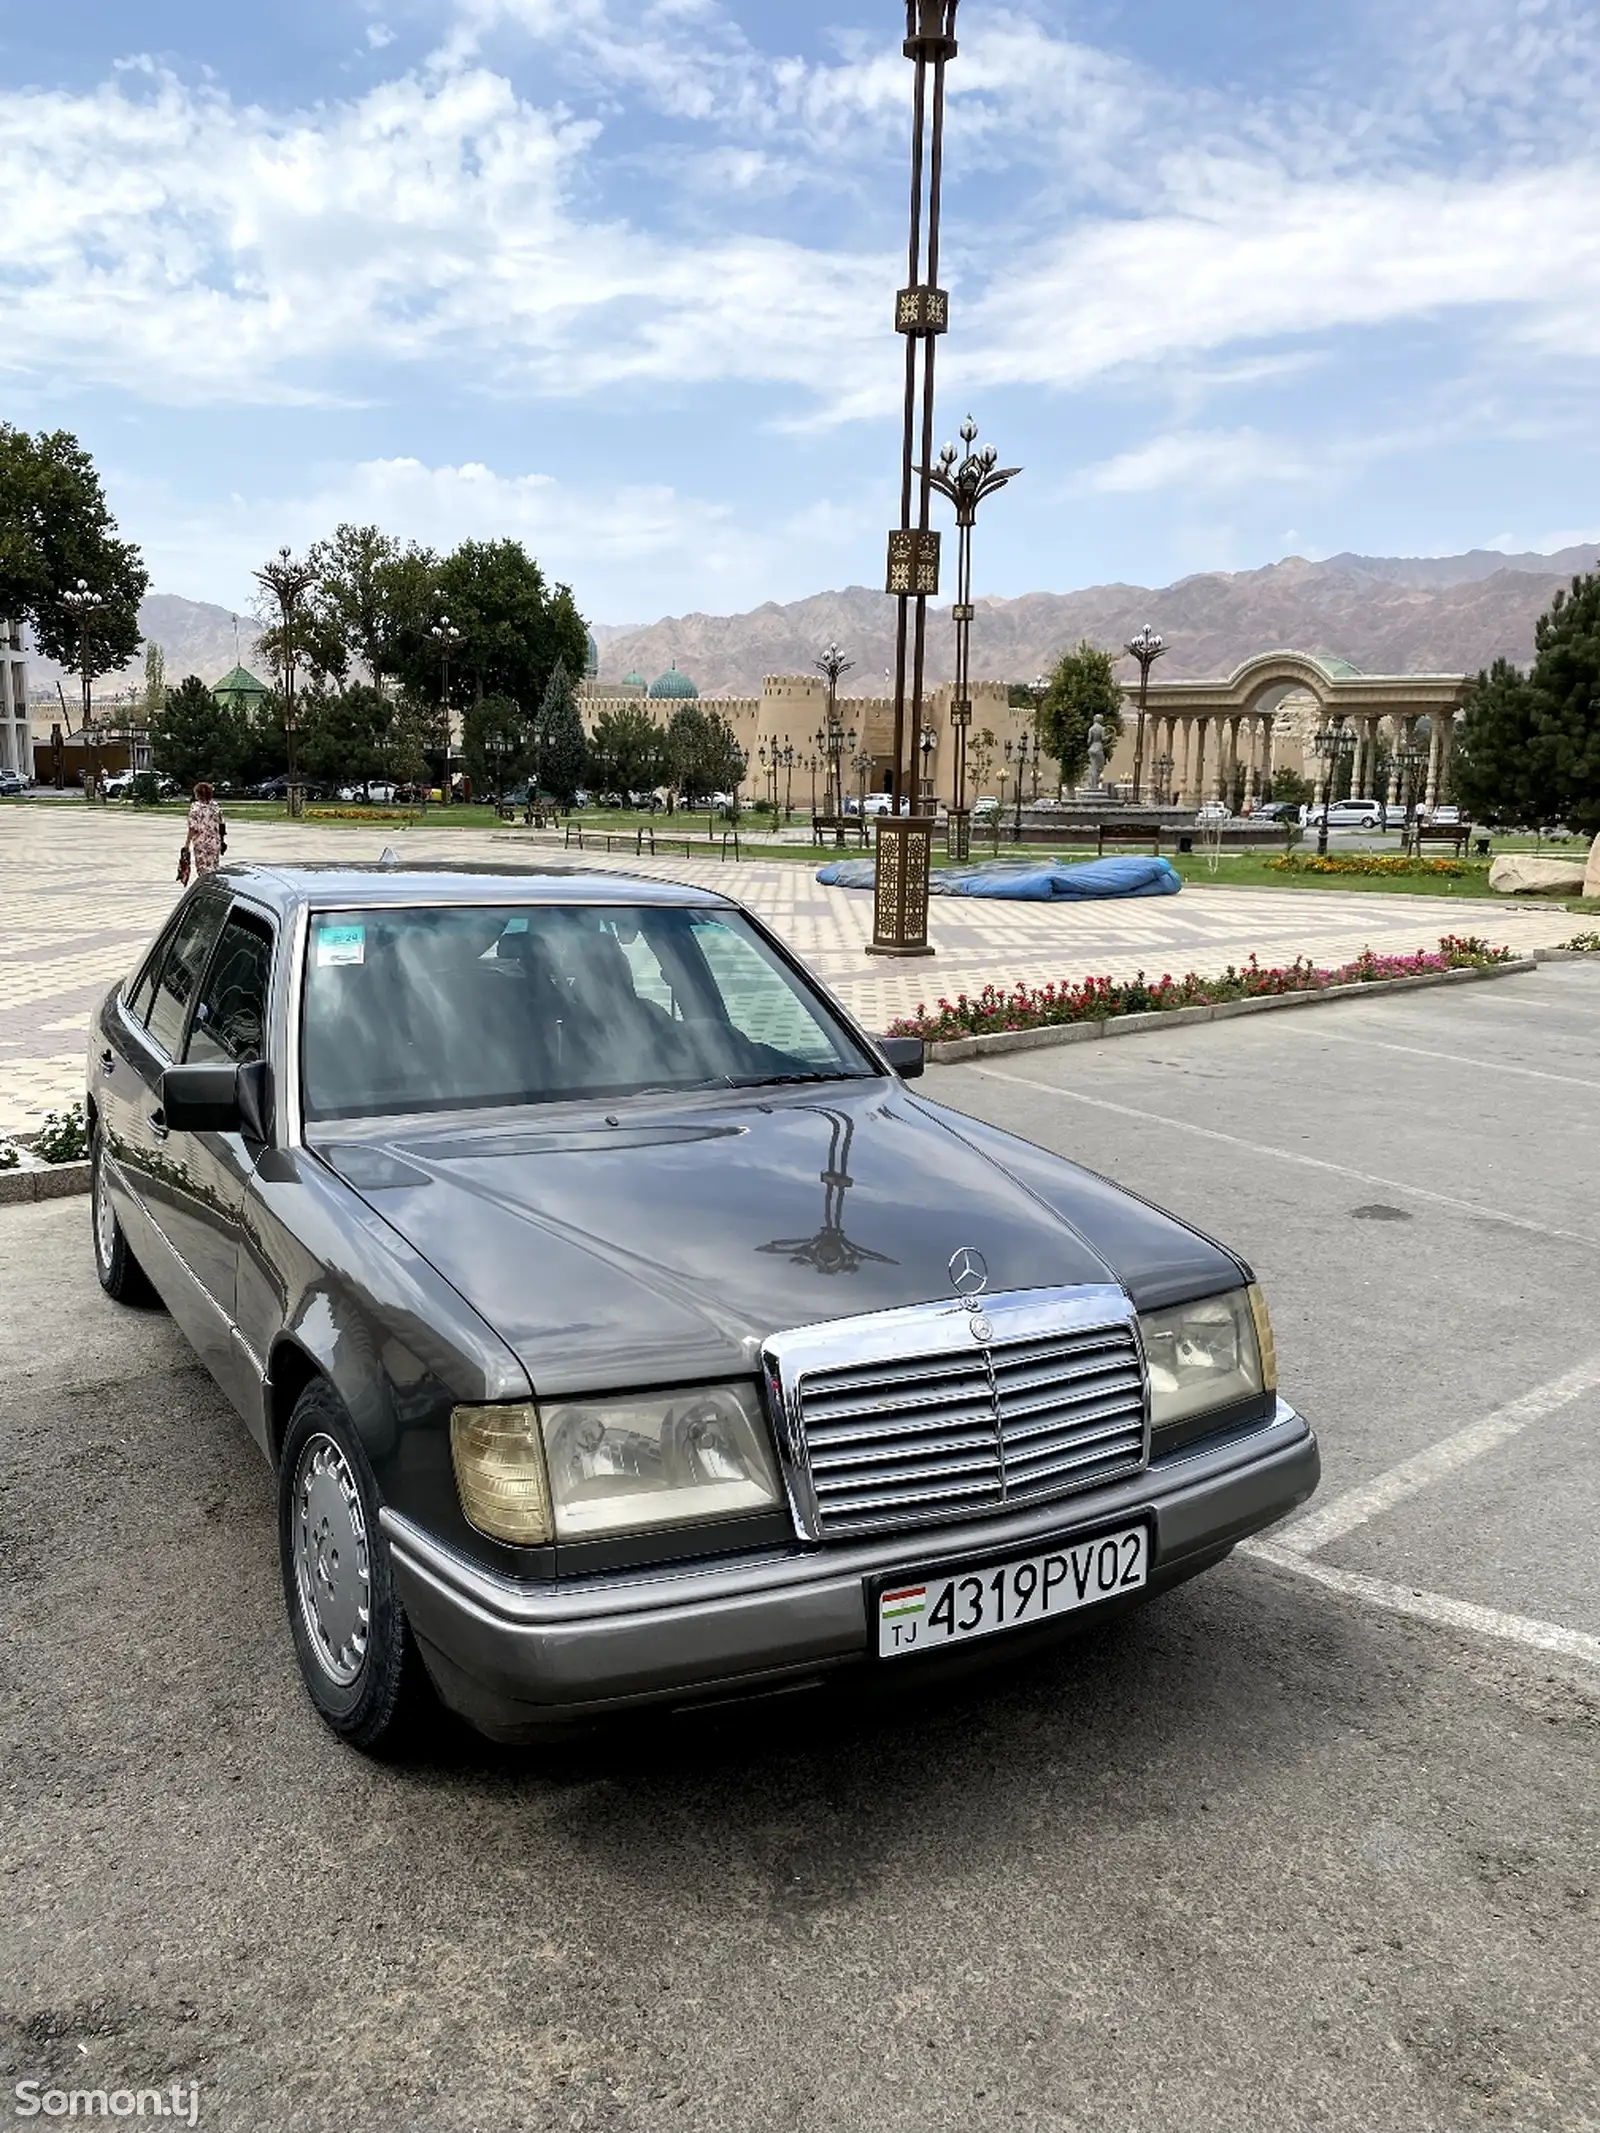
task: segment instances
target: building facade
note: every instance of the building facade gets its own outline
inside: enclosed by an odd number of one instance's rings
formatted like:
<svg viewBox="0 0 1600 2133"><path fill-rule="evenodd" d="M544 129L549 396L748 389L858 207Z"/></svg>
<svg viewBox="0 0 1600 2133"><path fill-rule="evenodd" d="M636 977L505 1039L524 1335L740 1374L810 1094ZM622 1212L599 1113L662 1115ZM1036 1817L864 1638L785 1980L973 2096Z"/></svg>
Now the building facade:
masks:
<svg viewBox="0 0 1600 2133"><path fill-rule="evenodd" d="M20 624L0 618L0 771L14 772L26 777L33 776L33 767L28 704L27 671L23 653Z"/></svg>
<svg viewBox="0 0 1600 2133"><path fill-rule="evenodd" d="M705 709L725 717L748 761L744 789L749 799L772 798L799 811L825 810L828 796L827 687L821 676L766 676L759 697L701 699ZM982 796L1013 797L1023 739L1028 737L1023 799L1056 792L1056 766L1050 758L1034 758L1032 704L1011 705L1008 683L978 682L971 685L972 717L967 746L966 805ZM851 796L887 791L892 781L893 703L889 697L839 696L836 711L846 740L840 767L844 794ZM581 714L590 736L605 713L644 708L664 728L684 702L699 697L691 680L673 669L651 684L634 674L617 684L591 680L578 691ZM923 725L933 744L917 755L921 794L947 808L954 798L954 734L950 721L953 688L946 682L925 696Z"/></svg>

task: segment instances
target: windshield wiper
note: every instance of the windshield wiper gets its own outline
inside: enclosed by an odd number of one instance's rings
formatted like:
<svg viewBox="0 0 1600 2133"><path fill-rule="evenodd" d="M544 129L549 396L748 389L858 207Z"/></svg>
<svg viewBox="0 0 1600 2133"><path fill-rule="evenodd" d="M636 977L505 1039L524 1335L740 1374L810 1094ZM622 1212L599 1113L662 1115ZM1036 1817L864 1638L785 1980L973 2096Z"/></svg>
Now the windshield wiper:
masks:
<svg viewBox="0 0 1600 2133"><path fill-rule="evenodd" d="M730 1086L740 1088L776 1086L820 1082L833 1082L866 1078L863 1074L847 1070L817 1070L745 1077L727 1077Z"/></svg>

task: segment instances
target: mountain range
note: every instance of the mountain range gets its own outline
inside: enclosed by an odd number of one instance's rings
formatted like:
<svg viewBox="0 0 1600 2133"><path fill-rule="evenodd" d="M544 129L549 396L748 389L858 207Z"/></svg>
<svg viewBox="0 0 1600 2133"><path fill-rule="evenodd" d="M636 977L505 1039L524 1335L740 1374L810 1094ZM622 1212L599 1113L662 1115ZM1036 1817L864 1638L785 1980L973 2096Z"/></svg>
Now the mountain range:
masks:
<svg viewBox="0 0 1600 2133"><path fill-rule="evenodd" d="M1547 553L1509 555L1483 549L1443 558L1377 558L1344 553L1316 563L1293 557L1251 572L1194 574L1159 590L1116 583L1070 592L977 601L972 660L974 678L1030 680L1081 638L1116 648L1148 622L1169 645L1161 670L1166 677L1224 675L1257 651L1288 648L1338 657L1368 673L1475 672L1500 655L1524 664L1532 657L1535 620L1574 574L1600 566L1600 544ZM846 693L883 694L894 647L895 602L859 585L729 616L694 613L642 625L594 625L602 682L637 672L652 680L675 663L708 696L755 695L766 674L807 673L824 645L836 641L854 662ZM145 639L162 644L169 682L193 673L214 682L237 663L256 664L252 623L217 605L152 593L140 608ZM949 678L953 646L948 608L930 609L927 672L933 681ZM97 684L97 695L142 682L141 663ZM29 681L54 693L58 670L36 657Z"/></svg>

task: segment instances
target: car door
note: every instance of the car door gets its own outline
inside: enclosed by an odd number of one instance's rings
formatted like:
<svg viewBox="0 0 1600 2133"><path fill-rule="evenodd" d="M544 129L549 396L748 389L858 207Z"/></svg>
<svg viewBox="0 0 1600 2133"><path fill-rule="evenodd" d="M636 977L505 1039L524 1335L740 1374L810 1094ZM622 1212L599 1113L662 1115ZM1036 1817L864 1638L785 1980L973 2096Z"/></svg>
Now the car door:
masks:
<svg viewBox="0 0 1600 2133"><path fill-rule="evenodd" d="M259 1401L260 1361L237 1338L236 1285L243 1208L260 1149L239 1133L169 1132L166 1223L171 1244L215 1310L207 1315L203 1357L226 1391L246 1412ZM178 1057L185 1063L244 1065L263 1058L276 930L266 914L238 900L229 909L192 1000Z"/></svg>
<svg viewBox="0 0 1600 2133"><path fill-rule="evenodd" d="M181 1328L208 1364L225 1343L225 1321L190 1269L177 1240L182 1151L169 1132L161 1106L160 1081L165 1068L181 1059L191 1009L229 910L226 893L207 887L194 891L180 909L146 999L142 991L120 1018L120 1035L129 1071L125 1092L115 1104L118 1159L130 1191L167 1255L163 1261L145 1266Z"/></svg>

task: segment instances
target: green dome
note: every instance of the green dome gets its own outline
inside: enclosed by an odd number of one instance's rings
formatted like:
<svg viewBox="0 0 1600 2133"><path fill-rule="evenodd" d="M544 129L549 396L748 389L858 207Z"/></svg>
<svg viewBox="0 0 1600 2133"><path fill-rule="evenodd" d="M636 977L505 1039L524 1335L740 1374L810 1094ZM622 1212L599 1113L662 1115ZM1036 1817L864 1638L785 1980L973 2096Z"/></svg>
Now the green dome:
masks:
<svg viewBox="0 0 1600 2133"><path fill-rule="evenodd" d="M641 689L648 689L647 677L637 671L633 671L624 677L623 687L637 687Z"/></svg>
<svg viewBox="0 0 1600 2133"><path fill-rule="evenodd" d="M599 666L599 652L592 631L586 634L586 652L584 666L584 677L591 680L597 677Z"/></svg>
<svg viewBox="0 0 1600 2133"><path fill-rule="evenodd" d="M649 692L650 697L657 700L678 699L684 700L697 699L699 694L696 684L673 666L650 685Z"/></svg>

